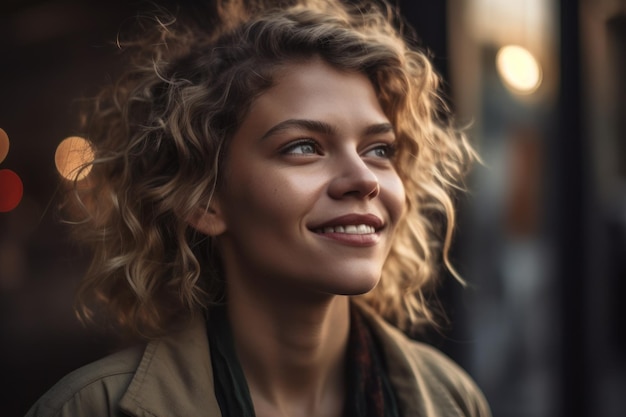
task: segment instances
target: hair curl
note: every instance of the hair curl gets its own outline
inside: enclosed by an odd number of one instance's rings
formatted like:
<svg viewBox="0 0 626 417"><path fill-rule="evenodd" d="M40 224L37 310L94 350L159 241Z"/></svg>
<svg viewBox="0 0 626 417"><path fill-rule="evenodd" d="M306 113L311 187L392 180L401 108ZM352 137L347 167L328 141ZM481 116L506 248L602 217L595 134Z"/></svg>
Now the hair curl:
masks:
<svg viewBox="0 0 626 417"><path fill-rule="evenodd" d="M426 54L411 43L397 11L384 2L363 1L350 5L331 0L297 0L271 7L261 2L230 1L220 3L217 22L205 25L168 18L154 19L155 25L133 41L124 43L124 49L134 53L130 69L94 99L86 129L96 153L88 180L75 183L73 196L86 215L78 222L78 235L93 247L92 264L79 289L77 311L83 320L92 320L97 306L105 308L118 326L137 336L150 337L162 334L177 320L224 298L224 287L219 258L213 253L212 240L191 228L187 221L198 207L207 206L220 181L221 167L231 137L244 118L252 101L274 84L277 69L293 61L319 57L338 69L363 73L371 80L384 112L395 128L398 146L395 163L406 190L408 210L399 227L378 286L361 298L387 319L401 328L434 321L426 296L437 279L441 259L456 277L447 257L456 220L452 197L475 155L462 132L454 127L439 88L440 80Z"/></svg>

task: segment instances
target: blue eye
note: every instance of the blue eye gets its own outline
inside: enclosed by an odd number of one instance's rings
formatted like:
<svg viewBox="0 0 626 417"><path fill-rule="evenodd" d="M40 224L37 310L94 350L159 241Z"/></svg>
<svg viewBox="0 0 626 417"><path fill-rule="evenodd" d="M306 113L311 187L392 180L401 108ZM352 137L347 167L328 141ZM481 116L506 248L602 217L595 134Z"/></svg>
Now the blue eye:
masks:
<svg viewBox="0 0 626 417"><path fill-rule="evenodd" d="M380 158L389 159L393 157L395 152L395 147L391 144L382 144L368 150L365 154L365 156Z"/></svg>
<svg viewBox="0 0 626 417"><path fill-rule="evenodd" d="M303 155L318 154L318 147L315 141L307 139L305 140L300 140L296 142L289 145L282 149L281 153L285 154L298 155Z"/></svg>

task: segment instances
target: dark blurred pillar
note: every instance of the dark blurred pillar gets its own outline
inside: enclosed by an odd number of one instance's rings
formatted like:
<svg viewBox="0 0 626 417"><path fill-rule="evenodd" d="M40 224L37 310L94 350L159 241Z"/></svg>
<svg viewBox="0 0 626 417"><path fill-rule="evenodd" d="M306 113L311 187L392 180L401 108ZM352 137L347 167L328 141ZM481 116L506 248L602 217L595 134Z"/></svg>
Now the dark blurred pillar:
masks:
<svg viewBox="0 0 626 417"><path fill-rule="evenodd" d="M591 416L590 382L589 361L587 348L588 338L585 319L588 306L584 291L584 280L588 265L585 251L587 214L586 209L589 197L589 177L585 155L585 136L581 105L581 69L579 0L560 0L560 31L561 51L560 56L561 78L560 84L558 130L552 141L549 158L552 164L554 182L552 188L551 215L557 260L558 281L561 287L562 346L561 350L562 404L563 416Z"/></svg>

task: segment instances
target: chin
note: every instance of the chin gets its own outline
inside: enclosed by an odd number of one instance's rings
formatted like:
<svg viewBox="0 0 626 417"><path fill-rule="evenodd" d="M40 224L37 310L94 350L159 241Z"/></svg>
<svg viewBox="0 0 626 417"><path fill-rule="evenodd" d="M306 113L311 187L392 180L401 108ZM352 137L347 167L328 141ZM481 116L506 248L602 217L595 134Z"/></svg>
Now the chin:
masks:
<svg viewBox="0 0 626 417"><path fill-rule="evenodd" d="M380 275L373 276L369 276L359 275L361 276L347 278L342 284L340 288L336 288L331 292L337 295L351 296L362 295L367 293L374 289L378 283L380 279Z"/></svg>

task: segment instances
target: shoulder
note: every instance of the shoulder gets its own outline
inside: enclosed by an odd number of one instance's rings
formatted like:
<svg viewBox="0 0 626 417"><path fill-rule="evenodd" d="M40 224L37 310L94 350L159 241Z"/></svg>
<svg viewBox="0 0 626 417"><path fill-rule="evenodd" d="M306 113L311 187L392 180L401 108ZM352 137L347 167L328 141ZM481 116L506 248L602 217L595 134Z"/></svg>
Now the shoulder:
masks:
<svg viewBox="0 0 626 417"><path fill-rule="evenodd" d="M70 373L61 379L51 388L31 407L26 417L53 417L88 416L95 417L120 415L116 405L124 394L134 375L141 360L145 346L136 346L112 354L82 367Z"/></svg>
<svg viewBox="0 0 626 417"><path fill-rule="evenodd" d="M419 377L424 379L434 392L445 393L460 407L464 409L467 416L488 416L488 407L482 392L469 374L454 361L442 352L427 344L412 340L404 335L401 343L406 358L412 369L419 373Z"/></svg>
<svg viewBox="0 0 626 417"><path fill-rule="evenodd" d="M391 340L387 342L392 348L386 348L390 353L388 357L388 365L390 369L394 369L396 374L391 377L401 384L413 384L420 393L407 401L414 401L417 397L420 403L427 404L427 409L431 408L442 411L444 416L485 417L490 417L491 413L487 402L482 392L468 373L449 357L433 347L424 343L412 340L396 329L391 327L389 331Z"/></svg>
<svg viewBox="0 0 626 417"><path fill-rule="evenodd" d="M398 329L386 322L365 305L363 309L364 316L368 319L381 347L386 361L391 382L395 389L402 407L407 415L476 417L490 417L491 412L482 392L468 373L448 356L430 345L411 339Z"/></svg>

